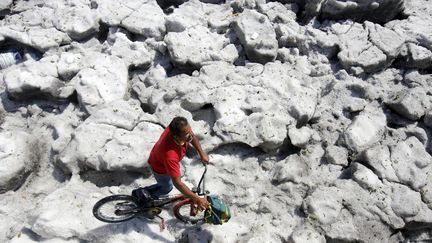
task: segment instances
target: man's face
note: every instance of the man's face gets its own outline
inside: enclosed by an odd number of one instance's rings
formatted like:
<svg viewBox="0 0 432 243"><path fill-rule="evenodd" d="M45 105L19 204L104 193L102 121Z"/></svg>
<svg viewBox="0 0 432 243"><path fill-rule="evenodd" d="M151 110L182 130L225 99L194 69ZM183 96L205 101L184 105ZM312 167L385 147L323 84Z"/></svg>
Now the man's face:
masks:
<svg viewBox="0 0 432 243"><path fill-rule="evenodd" d="M181 136L177 137L177 139L181 142L191 142L193 137L192 134L192 130L189 124L187 124L181 128Z"/></svg>

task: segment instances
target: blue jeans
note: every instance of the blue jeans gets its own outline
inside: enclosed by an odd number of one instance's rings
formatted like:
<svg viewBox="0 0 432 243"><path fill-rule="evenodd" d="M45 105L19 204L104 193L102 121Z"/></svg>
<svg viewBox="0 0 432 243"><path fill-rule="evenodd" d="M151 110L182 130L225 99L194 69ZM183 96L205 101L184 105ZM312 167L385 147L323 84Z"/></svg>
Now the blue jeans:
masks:
<svg viewBox="0 0 432 243"><path fill-rule="evenodd" d="M160 196L168 194L173 188L173 184L170 176L168 175L159 174L153 171L152 171L157 183L150 186L145 187L146 190L155 198L159 198Z"/></svg>

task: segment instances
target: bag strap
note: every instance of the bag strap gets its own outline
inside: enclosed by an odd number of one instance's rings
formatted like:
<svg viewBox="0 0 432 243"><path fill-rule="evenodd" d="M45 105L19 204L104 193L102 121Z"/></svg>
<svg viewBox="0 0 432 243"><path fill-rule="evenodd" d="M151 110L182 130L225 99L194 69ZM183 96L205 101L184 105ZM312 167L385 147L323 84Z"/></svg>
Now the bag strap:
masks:
<svg viewBox="0 0 432 243"><path fill-rule="evenodd" d="M225 220L221 220L221 219L216 213L215 215L212 209L211 205L209 205L209 214L208 216L204 218L207 223L209 223L209 220L208 219L212 217L214 217L220 222L222 223L220 224L223 224Z"/></svg>
<svg viewBox="0 0 432 243"><path fill-rule="evenodd" d="M210 223L210 221L208 219L212 217L213 211L211 206L209 203L208 210L208 215L204 217L204 219L206 223Z"/></svg>
<svg viewBox="0 0 432 243"><path fill-rule="evenodd" d="M227 216L229 215L228 208L225 204L225 214L222 216L221 223L224 224ZM226 217L222 217L225 216L226 215Z"/></svg>

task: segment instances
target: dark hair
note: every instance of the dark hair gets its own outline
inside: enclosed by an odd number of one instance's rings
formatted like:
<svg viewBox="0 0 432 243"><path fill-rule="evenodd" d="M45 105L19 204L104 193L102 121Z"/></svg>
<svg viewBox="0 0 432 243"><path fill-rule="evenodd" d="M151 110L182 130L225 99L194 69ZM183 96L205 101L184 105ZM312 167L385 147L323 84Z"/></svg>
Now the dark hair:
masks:
<svg viewBox="0 0 432 243"><path fill-rule="evenodd" d="M180 136L182 135L181 128L186 125L188 124L188 122L186 118L178 116L178 117L173 118L173 119L169 125L170 133L173 136Z"/></svg>

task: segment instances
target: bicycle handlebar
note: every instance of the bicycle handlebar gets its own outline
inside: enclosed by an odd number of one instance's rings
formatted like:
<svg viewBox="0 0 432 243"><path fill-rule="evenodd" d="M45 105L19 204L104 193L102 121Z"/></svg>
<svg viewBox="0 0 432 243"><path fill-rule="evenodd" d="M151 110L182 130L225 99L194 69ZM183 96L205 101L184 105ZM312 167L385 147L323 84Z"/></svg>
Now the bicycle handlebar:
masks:
<svg viewBox="0 0 432 243"><path fill-rule="evenodd" d="M207 165L205 165L205 169L200 180L198 185L197 190L198 195L206 195L205 186L205 175L207 171ZM201 192L201 182L203 185L203 189Z"/></svg>

